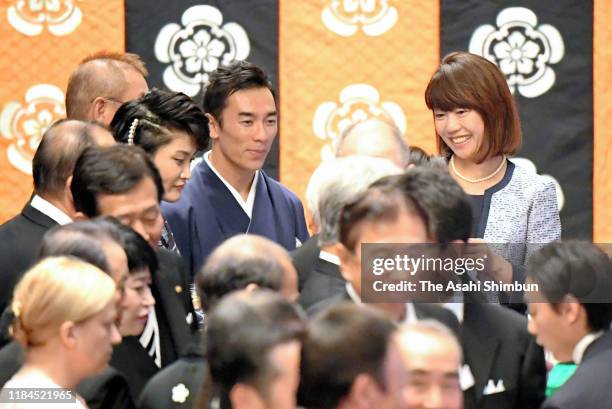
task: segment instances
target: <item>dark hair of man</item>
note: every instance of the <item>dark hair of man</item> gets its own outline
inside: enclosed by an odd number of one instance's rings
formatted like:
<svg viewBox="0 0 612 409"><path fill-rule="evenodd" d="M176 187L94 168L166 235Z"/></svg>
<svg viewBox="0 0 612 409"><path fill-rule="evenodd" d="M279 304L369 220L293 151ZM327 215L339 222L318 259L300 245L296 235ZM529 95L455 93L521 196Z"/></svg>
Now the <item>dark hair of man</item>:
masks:
<svg viewBox="0 0 612 409"><path fill-rule="evenodd" d="M205 150L208 146L209 137L208 132L208 122L202 110L187 95L177 92L170 92L157 89L153 89L138 99L121 104L111 122L110 127L115 139L122 143L128 143L128 136L133 126L133 143L142 148L150 155L155 154L158 149L171 141L173 131L179 131L188 134L192 139L198 150Z"/></svg>
<svg viewBox="0 0 612 409"><path fill-rule="evenodd" d="M222 119L222 112L227 104L227 99L236 92L244 89L261 88L268 88L276 101L275 93L271 83L265 71L259 67L247 61L237 61L228 66L222 66L210 74L209 79L209 83L204 94L203 101L204 112L210 114L216 119L220 126L223 126Z"/></svg>
<svg viewBox="0 0 612 409"><path fill-rule="evenodd" d="M369 375L384 389L386 385L384 371L388 348L396 328L395 324L379 311L360 305L345 303L330 308L311 320L307 328L307 336L302 345L301 380L298 395L298 404L309 409L334 409L349 392L354 381L360 373Z"/></svg>
<svg viewBox="0 0 612 409"><path fill-rule="evenodd" d="M73 174L75 162L85 148L97 145L91 131L100 125L73 120L61 119L50 126L45 132L32 160L32 170L35 192L40 195L51 194L57 194L64 191L67 179Z"/></svg>
<svg viewBox="0 0 612 409"><path fill-rule="evenodd" d="M284 268L275 258L265 254L248 256L242 255L234 257L214 257L214 253L209 258L196 277L196 284L204 311L210 311L221 298L233 291L244 289L250 284L276 291L280 291L284 278Z"/></svg>
<svg viewBox="0 0 612 409"><path fill-rule="evenodd" d="M158 268L158 261L155 251L147 241L138 233L130 227L122 223L112 216L105 216L94 219L96 220L100 219L103 224L117 230L120 245L122 246L126 254L128 263L128 268L130 273L135 273L143 270L148 269L151 274L155 274Z"/></svg>
<svg viewBox="0 0 612 409"><path fill-rule="evenodd" d="M589 326L591 331L609 330L612 319L612 303L609 302L612 279L612 263L609 256L593 243L578 241L573 242L555 242L547 244L532 254L527 263L527 279L537 284L539 292L556 311L559 304L565 301L567 296L572 296L585 308Z"/></svg>
<svg viewBox="0 0 612 409"><path fill-rule="evenodd" d="M278 370L270 360L269 353L275 347L282 344L303 339L305 328L305 319L298 307L277 293L263 288L248 294L243 292L230 295L219 302L207 319L206 343L209 374L205 381L200 398L202 408L208 408L208 404L213 396L219 396L222 408L229 407L229 396L232 387L240 382L255 387L265 401L269 398L269 385L278 374Z"/></svg>
<svg viewBox="0 0 612 409"><path fill-rule="evenodd" d="M97 200L98 195L114 195L128 192L146 178L151 178L157 188L158 201L161 201L164 190L158 170L145 152L139 147L123 145L119 145L106 148L89 148L85 150L76 162L71 188L75 210L83 213L90 218L99 215Z"/></svg>
<svg viewBox="0 0 612 409"><path fill-rule="evenodd" d="M390 177L390 176L379 179L366 192L353 202L343 207L340 215L339 232L340 230L339 240L348 251L355 251L363 222L378 223L390 223L396 221L403 210L411 214L416 214L426 223L427 217L425 212L415 203L404 198L400 191L393 185L382 183Z"/></svg>
<svg viewBox="0 0 612 409"><path fill-rule="evenodd" d="M398 190L409 203L413 203L427 216L422 220L426 225L429 237L442 244L446 244L456 240L467 241L471 234L472 212L467 196L459 185L450 175L446 169L440 169L423 166L417 166L407 170L404 174L387 177L376 182L371 186L376 187L387 186Z"/></svg>
<svg viewBox="0 0 612 409"><path fill-rule="evenodd" d="M478 157L479 163L492 156L503 154L514 154L521 143L522 137L518 112L514 99L509 89L505 75L501 71L495 64L478 55L462 52L452 52L443 58L440 66L433 75L425 91L425 99L427 106L430 110L437 110L449 111L459 108L465 108L472 109L478 112L482 118L485 128L485 135L482 146L478 149ZM443 156L449 158L452 152L439 135L436 135L438 149Z"/></svg>
<svg viewBox="0 0 612 409"><path fill-rule="evenodd" d="M105 217L88 220L83 220L60 226L56 226L49 230L43 237L36 260L40 260L47 257L60 256L73 256L89 263L110 274L108 262L102 245L106 241L116 242L120 246L120 234L118 229L114 225L106 223L104 220L111 217Z"/></svg>

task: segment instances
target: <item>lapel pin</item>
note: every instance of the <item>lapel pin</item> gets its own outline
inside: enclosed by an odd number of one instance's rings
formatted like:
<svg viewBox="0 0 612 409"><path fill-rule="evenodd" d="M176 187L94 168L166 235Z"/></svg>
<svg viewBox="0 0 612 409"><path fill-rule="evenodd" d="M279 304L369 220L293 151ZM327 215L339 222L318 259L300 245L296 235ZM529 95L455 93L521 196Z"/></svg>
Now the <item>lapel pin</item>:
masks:
<svg viewBox="0 0 612 409"><path fill-rule="evenodd" d="M183 383L178 384L172 388L172 401L176 403L184 403L190 394L189 390L187 389Z"/></svg>

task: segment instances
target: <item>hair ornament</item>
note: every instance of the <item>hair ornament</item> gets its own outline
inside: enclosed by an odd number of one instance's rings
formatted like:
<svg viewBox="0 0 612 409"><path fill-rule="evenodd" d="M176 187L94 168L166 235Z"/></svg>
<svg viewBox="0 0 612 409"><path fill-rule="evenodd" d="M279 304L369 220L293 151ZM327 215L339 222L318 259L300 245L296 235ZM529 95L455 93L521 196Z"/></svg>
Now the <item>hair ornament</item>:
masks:
<svg viewBox="0 0 612 409"><path fill-rule="evenodd" d="M134 145L134 140L135 132L137 128L139 121L138 117L137 119L136 117L132 122L132 123L129 129L128 136L127 144L130 145Z"/></svg>

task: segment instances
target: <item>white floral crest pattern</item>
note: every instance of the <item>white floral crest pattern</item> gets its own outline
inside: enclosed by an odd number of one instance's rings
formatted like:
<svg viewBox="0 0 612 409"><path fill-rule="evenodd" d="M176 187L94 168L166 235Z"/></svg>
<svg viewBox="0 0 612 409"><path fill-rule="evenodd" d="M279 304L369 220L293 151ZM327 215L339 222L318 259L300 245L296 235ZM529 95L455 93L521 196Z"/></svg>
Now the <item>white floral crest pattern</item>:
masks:
<svg viewBox="0 0 612 409"><path fill-rule="evenodd" d="M172 401L176 403L185 403L190 394L190 392L183 383L179 383L172 388Z"/></svg>
<svg viewBox="0 0 612 409"><path fill-rule="evenodd" d="M18 0L12 5L7 8L7 20L12 27L21 33L28 36L35 36L41 34L46 24L50 33L56 36L65 36L73 32L79 26L82 21L82 13L73 0Z"/></svg>
<svg viewBox="0 0 612 409"><path fill-rule="evenodd" d="M482 56L497 64L506 76L510 88L513 93L517 90L523 97L534 98L546 93L555 83L556 75L550 65L558 63L563 57L565 52L564 42L560 33L554 26L546 24L538 26L537 15L528 8L520 7L513 7L502 10L498 15L496 20L497 28L488 24L479 26L472 35L469 46L469 51Z"/></svg>
<svg viewBox="0 0 612 409"><path fill-rule="evenodd" d="M321 150L322 161L328 160L334 157L338 140L344 130L354 123L372 118L382 118L393 121L404 134L406 127L406 119L402 109L397 103L388 101L380 101L380 96L377 89L367 84L351 84L342 90L339 97L339 103L328 101L319 105L315 113L313 121L313 132L319 138L328 142Z"/></svg>
<svg viewBox="0 0 612 409"><path fill-rule="evenodd" d="M564 208L565 196L562 188L559 182L554 177L550 175L544 174L542 177L549 180L554 184L556 192L558 206L560 211ZM515 165L528 170L534 173L537 173L537 168L535 164L530 160L526 158L520 157L512 157L508 159L510 159Z"/></svg>
<svg viewBox="0 0 612 409"><path fill-rule="evenodd" d="M371 36L378 36L384 34L394 26L398 19L398 12L396 8L390 5L388 0L329 0L327 5L322 9L321 18L324 25L333 32L339 35L347 37L353 35L361 28L366 35Z"/></svg>
<svg viewBox="0 0 612 409"><path fill-rule="evenodd" d="M171 64L164 70L163 81L167 87L178 92L183 92L192 97L198 94L208 82L209 73L215 70L220 65L227 65L234 61L246 59L250 52L250 43L247 33L239 24L231 22L223 25L223 15L217 8L207 5L198 5L186 9L182 15L181 21L182 25L171 23L164 26L158 34L155 44L155 55L160 62Z"/></svg>
<svg viewBox="0 0 612 409"><path fill-rule="evenodd" d="M8 159L12 166L24 173L32 174L32 159L44 132L55 121L65 116L64 95L61 89L54 85L46 84L39 84L29 88L25 95L25 105L14 101L7 102L0 113L0 133L2 137L11 141L10 145L7 150Z"/></svg>

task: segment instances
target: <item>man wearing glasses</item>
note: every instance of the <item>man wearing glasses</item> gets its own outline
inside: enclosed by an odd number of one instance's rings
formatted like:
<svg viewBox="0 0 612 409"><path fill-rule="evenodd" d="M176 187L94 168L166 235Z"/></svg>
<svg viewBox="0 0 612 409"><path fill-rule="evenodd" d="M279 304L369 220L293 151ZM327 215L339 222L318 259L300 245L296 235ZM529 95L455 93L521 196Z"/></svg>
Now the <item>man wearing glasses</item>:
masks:
<svg viewBox="0 0 612 409"><path fill-rule="evenodd" d="M136 99L148 91L148 86L145 79L148 73L144 64L138 55L130 53L120 53L101 51L84 59L70 76L66 93L66 109L68 118L97 122L105 126L109 125L117 109L125 102Z"/></svg>

